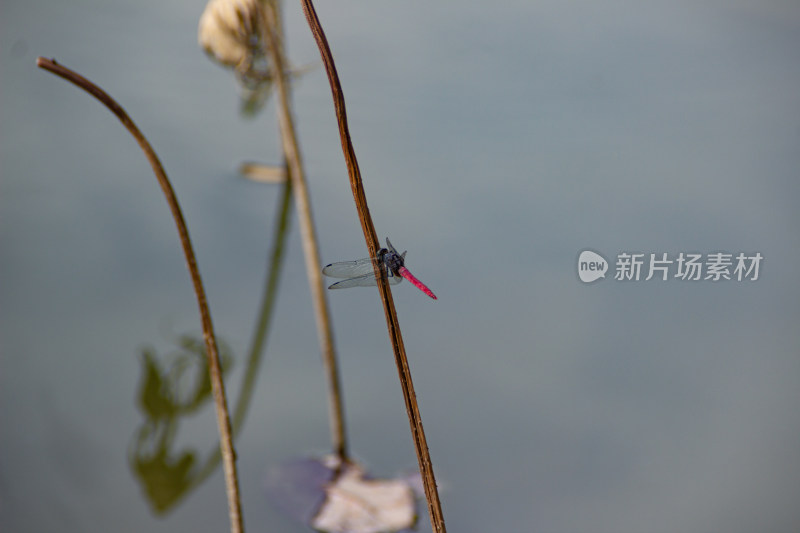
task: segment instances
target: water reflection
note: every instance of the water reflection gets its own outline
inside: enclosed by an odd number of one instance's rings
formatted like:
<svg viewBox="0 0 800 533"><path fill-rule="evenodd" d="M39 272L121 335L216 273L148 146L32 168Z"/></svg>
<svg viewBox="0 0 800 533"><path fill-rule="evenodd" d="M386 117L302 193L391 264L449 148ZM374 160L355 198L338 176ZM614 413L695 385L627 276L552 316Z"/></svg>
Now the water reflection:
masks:
<svg viewBox="0 0 800 533"><path fill-rule="evenodd" d="M141 357L142 373L139 388L138 406L145 419L135 434L133 445L129 455L131 467L142 486L145 494L153 509L159 514L165 513L195 486L200 484L217 466L210 457L203 468L195 469L198 453L194 450L175 450L175 438L178 433L181 419L196 413L210 401L212 392L204 342L200 339L185 335L178 338L178 352L159 357L153 349L144 349ZM232 360L229 348L220 342L220 354L224 374L231 368Z"/></svg>
<svg viewBox="0 0 800 533"><path fill-rule="evenodd" d="M200 461L196 449L177 450L175 444L182 419L195 414L212 402L212 393L203 340L184 334L177 341L179 351L161 356L151 349L143 350L141 358L141 373L137 403L144 419L134 435L129 455L130 467L141 486L145 497L156 514L165 514L209 477L220 465L221 459L218 444ZM285 243L289 225L291 190L290 182L286 180L278 207L273 242L260 309L256 321L242 382L231 419L234 438L240 433L250 406L267 339L284 257ZM234 359L231 349L223 342L218 341L224 376L228 374Z"/></svg>

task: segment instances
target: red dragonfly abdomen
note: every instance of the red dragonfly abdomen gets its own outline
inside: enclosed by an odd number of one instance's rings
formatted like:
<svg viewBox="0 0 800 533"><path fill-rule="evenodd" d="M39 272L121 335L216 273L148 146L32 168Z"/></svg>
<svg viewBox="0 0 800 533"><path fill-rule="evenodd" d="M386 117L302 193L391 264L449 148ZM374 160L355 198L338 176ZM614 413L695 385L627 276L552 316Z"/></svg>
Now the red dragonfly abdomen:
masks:
<svg viewBox="0 0 800 533"><path fill-rule="evenodd" d="M425 285L414 276L410 272L406 267L402 266L397 269L397 273L431 298L435 300L437 299L436 295Z"/></svg>

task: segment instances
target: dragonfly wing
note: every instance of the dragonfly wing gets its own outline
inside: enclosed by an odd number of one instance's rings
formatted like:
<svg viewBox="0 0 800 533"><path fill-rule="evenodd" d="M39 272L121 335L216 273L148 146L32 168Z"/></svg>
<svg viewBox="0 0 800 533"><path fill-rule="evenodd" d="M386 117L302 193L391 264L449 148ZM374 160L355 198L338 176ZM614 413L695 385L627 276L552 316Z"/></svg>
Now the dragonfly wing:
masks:
<svg viewBox="0 0 800 533"><path fill-rule="evenodd" d="M370 273L374 273L371 258L366 258L353 261L339 262L330 264L324 267L322 271L325 276L336 278L350 278L359 277Z"/></svg>
<svg viewBox="0 0 800 533"><path fill-rule="evenodd" d="M377 281L373 271L364 275L342 280L333 284L328 287L330 289L340 289L354 287L364 287L377 285ZM397 284L404 279L400 276L392 275L388 277L388 284L393 285Z"/></svg>
<svg viewBox="0 0 800 533"><path fill-rule="evenodd" d="M353 287L357 287L376 286L376 279L373 272L367 274L340 281L333 284L328 287L330 289L341 289Z"/></svg>

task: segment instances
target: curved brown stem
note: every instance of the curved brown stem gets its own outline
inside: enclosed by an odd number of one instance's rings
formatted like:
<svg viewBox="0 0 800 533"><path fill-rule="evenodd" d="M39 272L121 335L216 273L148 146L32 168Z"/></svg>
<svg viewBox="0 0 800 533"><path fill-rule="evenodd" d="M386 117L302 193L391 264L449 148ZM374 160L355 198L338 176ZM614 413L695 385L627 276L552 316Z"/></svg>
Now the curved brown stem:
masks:
<svg viewBox="0 0 800 533"><path fill-rule="evenodd" d="M373 262L376 275L380 281L378 285L385 312L388 331L393 348L400 381L424 486L433 532L444 533L446 530L432 465L414 389L400 328L390 289L384 273L376 258ZM360 172L348 128L344 97L330 48L311 0L301 0L304 12L314 37L318 45L330 83L342 146L356 206L370 256L374 258L378 256L379 243L369 211Z"/></svg>
<svg viewBox="0 0 800 533"><path fill-rule="evenodd" d="M149 162L163 191L177 227L181 243L196 295L201 318L216 409L228 499L231 533L243 533L243 525L234 450L220 361L210 313L187 227L174 191L156 154L147 140L122 107L101 88L77 73L59 64L55 60L39 57L36 65L69 81L92 95L112 111L137 141Z"/></svg>

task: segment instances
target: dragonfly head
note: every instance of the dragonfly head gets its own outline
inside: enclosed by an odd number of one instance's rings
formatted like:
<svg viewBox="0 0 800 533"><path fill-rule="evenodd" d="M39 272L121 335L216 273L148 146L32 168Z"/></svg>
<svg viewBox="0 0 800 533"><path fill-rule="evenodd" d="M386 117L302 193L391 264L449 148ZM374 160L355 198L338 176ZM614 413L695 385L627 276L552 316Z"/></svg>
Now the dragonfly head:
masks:
<svg viewBox="0 0 800 533"><path fill-rule="evenodd" d="M386 240L388 251L400 256L400 258L404 260L406 255L407 251L405 251L401 254L399 254L395 248L393 246L387 236Z"/></svg>

